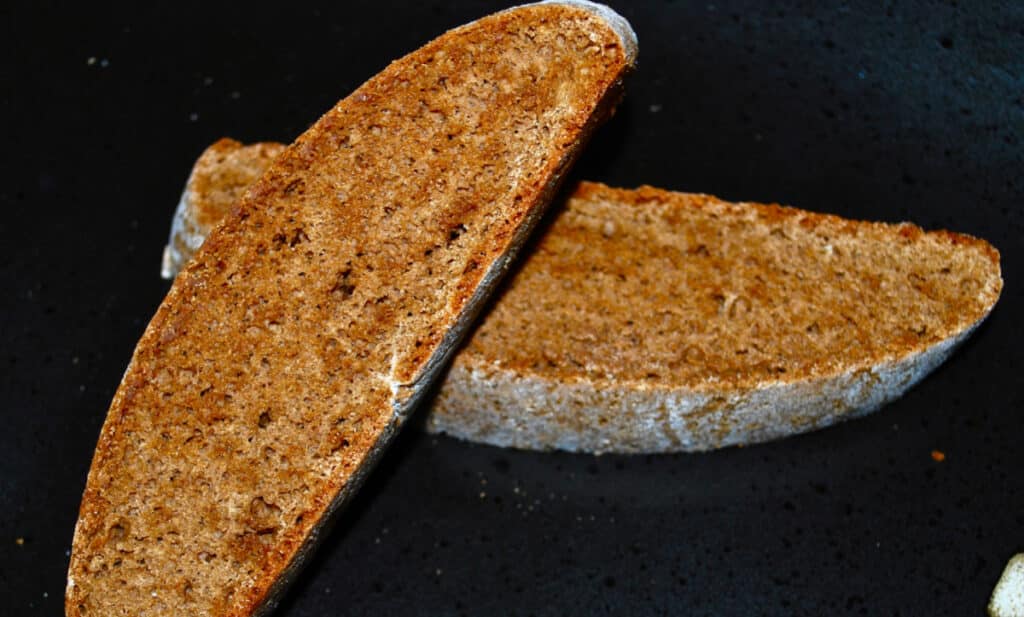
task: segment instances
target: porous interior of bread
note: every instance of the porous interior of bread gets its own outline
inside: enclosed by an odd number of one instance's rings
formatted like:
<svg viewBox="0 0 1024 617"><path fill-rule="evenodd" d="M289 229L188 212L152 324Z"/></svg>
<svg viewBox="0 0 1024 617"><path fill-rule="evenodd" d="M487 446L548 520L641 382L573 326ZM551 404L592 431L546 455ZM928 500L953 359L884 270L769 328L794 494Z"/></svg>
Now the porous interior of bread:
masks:
<svg viewBox="0 0 1024 617"><path fill-rule="evenodd" d="M139 344L102 429L76 528L66 600L69 615L249 615L266 600L270 588L317 532L324 516L365 468L423 383L420 378L454 342L450 335L481 297L480 284L491 281L575 152L582 134L593 126L595 110L610 106L628 64L619 36L589 10L557 5L534 5L492 16L451 32L393 64L332 109L271 165L178 277Z"/></svg>
<svg viewBox="0 0 1024 617"><path fill-rule="evenodd" d="M767 383L806 380L872 366L928 348L976 323L992 307L1001 289L998 252L983 240L948 232L924 232L914 225L858 222L775 205L725 202L706 195L676 193L645 187L632 192L584 182L550 226L455 360L470 373L476 367L498 367L560 384L584 381L618 387L630 383L641 389L729 390L750 388Z"/></svg>

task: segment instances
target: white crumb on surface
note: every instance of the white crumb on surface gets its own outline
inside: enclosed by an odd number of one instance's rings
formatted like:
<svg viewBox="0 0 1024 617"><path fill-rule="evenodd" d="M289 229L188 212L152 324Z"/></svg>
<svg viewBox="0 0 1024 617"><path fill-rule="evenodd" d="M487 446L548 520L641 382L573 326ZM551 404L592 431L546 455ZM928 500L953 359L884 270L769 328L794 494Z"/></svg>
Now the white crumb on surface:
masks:
<svg viewBox="0 0 1024 617"><path fill-rule="evenodd" d="M1010 559L992 594L988 607L988 612L991 617L1024 617L1024 553L1019 553Z"/></svg>

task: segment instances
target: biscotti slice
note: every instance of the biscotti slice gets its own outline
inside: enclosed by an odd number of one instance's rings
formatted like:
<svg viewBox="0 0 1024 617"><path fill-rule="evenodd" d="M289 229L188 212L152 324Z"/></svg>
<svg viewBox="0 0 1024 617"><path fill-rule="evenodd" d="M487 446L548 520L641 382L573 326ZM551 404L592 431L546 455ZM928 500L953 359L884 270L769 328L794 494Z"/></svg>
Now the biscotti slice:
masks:
<svg viewBox="0 0 1024 617"><path fill-rule="evenodd" d="M649 188L630 191L583 183L569 200L471 340L457 356L427 419L427 429L496 445L594 452L656 452L698 450L752 443L798 433L871 411L899 395L941 362L994 305L1001 287L998 253L983 241L945 232L925 233L913 226L861 223L775 206L725 203L707 196L672 193ZM195 194L212 220L231 205ZM211 173L197 166L193 178Z"/></svg>
<svg viewBox="0 0 1024 617"><path fill-rule="evenodd" d="M217 227L178 277L140 340L102 428L76 526L66 596L68 616L157 615L248 616L266 611L321 534L330 515L349 498L442 366L553 192L584 138L611 111L635 54L635 42L625 22L581 4L535 4L499 13L450 32L392 64L330 110L280 156Z"/></svg>
<svg viewBox="0 0 1024 617"><path fill-rule="evenodd" d="M725 202L710 196L669 192L649 187L624 191L597 184L582 184L456 358L430 414L429 427L460 437L505 446L603 452L693 451L760 442L810 430L873 411L897 397L938 366L993 308L1002 288L998 252L985 241L947 231L925 232L913 225L859 222L773 205Z"/></svg>
<svg viewBox="0 0 1024 617"><path fill-rule="evenodd" d="M214 226L227 216L244 191L260 177L274 159L285 150L287 145L273 142L264 142L244 146L233 139L223 138L208 147L194 164L173 218L169 241L163 252L161 274L163 278L170 279L179 271L201 245Z"/></svg>

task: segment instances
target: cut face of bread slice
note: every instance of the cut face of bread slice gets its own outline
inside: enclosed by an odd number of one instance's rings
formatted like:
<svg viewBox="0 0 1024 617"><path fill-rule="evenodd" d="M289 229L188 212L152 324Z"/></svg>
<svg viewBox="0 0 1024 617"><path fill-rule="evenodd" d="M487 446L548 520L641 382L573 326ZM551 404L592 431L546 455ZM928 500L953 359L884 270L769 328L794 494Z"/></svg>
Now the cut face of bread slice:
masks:
<svg viewBox="0 0 1024 617"><path fill-rule="evenodd" d="M1002 288L998 251L982 240L947 232L924 232L916 226L859 222L771 205L726 202L704 195L674 193L647 187L632 191L585 183L579 187L457 357L432 408L431 429L495 445L580 451L653 452L702 450L769 440L826 426L835 421L867 413L896 398L941 363L991 310Z"/></svg>
<svg viewBox="0 0 1024 617"><path fill-rule="evenodd" d="M649 188L629 191L584 182L567 202L454 363L427 418L428 429L494 445L593 452L657 452L699 450L759 442L817 428L871 411L898 396L938 365L993 307L1001 288L998 253L984 241L945 232L925 233L913 226L856 222L777 206L726 203L708 196L675 193ZM194 191L211 221L230 207L230 199L209 199ZM214 167L201 167L202 155L192 179L209 174Z"/></svg>
<svg viewBox="0 0 1024 617"><path fill-rule="evenodd" d="M66 613L74 616L145 615L243 616L266 610L323 531L327 518L351 495L441 367L536 219L589 131L611 111L636 49L622 25L585 6L552 3L526 6L496 14L450 32L396 62L337 104L282 154L244 195L180 274L140 340L102 428L76 526L66 596Z"/></svg>

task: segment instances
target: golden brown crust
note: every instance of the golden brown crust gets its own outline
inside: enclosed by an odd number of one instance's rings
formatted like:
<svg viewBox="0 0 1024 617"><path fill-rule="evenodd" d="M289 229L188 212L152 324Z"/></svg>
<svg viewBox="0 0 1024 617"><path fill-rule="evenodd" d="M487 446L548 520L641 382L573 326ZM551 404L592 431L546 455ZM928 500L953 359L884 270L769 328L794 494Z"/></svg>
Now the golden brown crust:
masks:
<svg viewBox="0 0 1024 617"><path fill-rule="evenodd" d="M599 112L610 104L629 65L620 36L590 10L558 5L534 5L494 15L449 33L395 63L328 112L278 158L209 237L173 285L139 343L101 432L76 527L66 601L68 615L167 614L248 615L268 605L271 593L316 538L325 517L349 495L422 392L543 205Z"/></svg>

